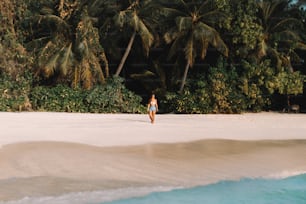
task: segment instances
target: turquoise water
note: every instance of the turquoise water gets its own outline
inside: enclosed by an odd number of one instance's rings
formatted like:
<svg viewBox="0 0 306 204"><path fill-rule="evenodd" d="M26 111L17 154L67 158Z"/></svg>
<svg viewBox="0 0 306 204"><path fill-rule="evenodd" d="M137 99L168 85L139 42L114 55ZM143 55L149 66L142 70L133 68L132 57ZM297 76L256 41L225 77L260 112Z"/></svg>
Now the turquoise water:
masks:
<svg viewBox="0 0 306 204"><path fill-rule="evenodd" d="M201 204L205 203L212 204L306 204L306 174L296 176L283 179L243 179L239 181L225 181L210 185L197 187L188 189L178 189L166 192L160 192L154 193L141 197L132 198L110 202L104 203L105 204L190 204Z"/></svg>
<svg viewBox="0 0 306 204"><path fill-rule="evenodd" d="M27 197L16 201L0 202L0 204L306 204L306 174L299 174L301 175L289 177L284 179L243 179L239 181L224 181L214 184L187 189L182 188L173 190L173 187L131 187L119 189L113 189L101 191L83 192L76 192L54 197Z"/></svg>

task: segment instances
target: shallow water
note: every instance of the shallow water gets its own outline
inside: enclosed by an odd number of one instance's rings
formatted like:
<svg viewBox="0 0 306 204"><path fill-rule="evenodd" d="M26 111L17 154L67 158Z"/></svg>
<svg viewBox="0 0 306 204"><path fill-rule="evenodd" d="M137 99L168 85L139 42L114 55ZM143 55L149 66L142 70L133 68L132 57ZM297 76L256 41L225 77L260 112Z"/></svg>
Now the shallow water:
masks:
<svg viewBox="0 0 306 204"><path fill-rule="evenodd" d="M250 204L254 203L255 204L306 204L306 174L296 176L283 179L243 179L239 181L223 181L215 184L187 189L178 189L167 192L162 192L152 193L146 196L110 202L106 204L182 204L190 203L195 204L201 204L205 203L214 204L242 204L246 203Z"/></svg>
<svg viewBox="0 0 306 204"><path fill-rule="evenodd" d="M300 174L300 175L277 179L242 179L238 181L223 181L213 184L191 188L157 187L133 187L102 191L86 192L72 193L56 197L47 197L33 198L27 197L18 201L0 202L0 204L72 204L70 203L77 204L187 204L185 203L200 204L206 203L213 204L259 204L306 204L306 174Z"/></svg>

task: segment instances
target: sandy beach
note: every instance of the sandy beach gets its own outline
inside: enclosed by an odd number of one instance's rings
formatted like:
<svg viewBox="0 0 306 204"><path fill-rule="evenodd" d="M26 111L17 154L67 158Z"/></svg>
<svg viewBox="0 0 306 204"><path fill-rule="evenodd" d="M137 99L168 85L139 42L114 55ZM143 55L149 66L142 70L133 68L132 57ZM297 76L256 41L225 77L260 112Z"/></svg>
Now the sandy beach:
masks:
<svg viewBox="0 0 306 204"><path fill-rule="evenodd" d="M234 115L157 115L155 124L151 125L147 115L54 113L0 113L0 201L18 200L27 197L56 196L73 192L82 192L123 188L131 186L163 186L184 187L208 184L223 180L233 180L247 177L252 178L263 177L268 178L289 176L293 174L306 173L306 114L298 114L263 113Z"/></svg>

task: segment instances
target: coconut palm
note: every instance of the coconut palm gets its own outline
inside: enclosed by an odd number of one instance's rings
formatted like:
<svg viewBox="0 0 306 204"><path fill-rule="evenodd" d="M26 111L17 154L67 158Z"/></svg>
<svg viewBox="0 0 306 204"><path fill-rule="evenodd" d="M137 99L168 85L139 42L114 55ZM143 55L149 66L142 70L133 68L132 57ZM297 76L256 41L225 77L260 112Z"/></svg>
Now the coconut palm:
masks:
<svg viewBox="0 0 306 204"><path fill-rule="evenodd" d="M288 0L273 0L269 1L258 1L259 13L258 17L263 28L263 33L261 38L259 42L258 51L257 55L260 60L262 57L269 56L275 58L277 63L278 68L282 66L287 67L291 71L293 71L291 64L291 60L295 58L299 58L297 54L296 54L293 49L306 47L305 46L300 37L299 29L301 28L301 21L298 19L293 17L290 13L292 11Z"/></svg>
<svg viewBox="0 0 306 204"><path fill-rule="evenodd" d="M152 15L152 7L151 5L154 0L129 0L129 3L126 8L123 2L121 4L124 8L118 12L114 19L116 24L124 34L130 35L129 41L124 53L122 57L119 65L114 75L118 77L122 70L126 60L129 54L134 43L135 39L138 34L141 39L142 45L146 56L148 56L150 48L154 41Z"/></svg>
<svg viewBox="0 0 306 204"><path fill-rule="evenodd" d="M221 53L226 56L228 56L228 49L215 27L220 19L225 16L214 6L214 1L210 0L200 1L192 0L194 1L176 0L171 3L161 0L162 9L161 14L171 25L164 35L164 38L167 44L171 44L169 57L172 57L178 54L182 47L185 56L186 62L185 68L180 88L180 92L183 90L186 80L189 68L193 66L196 58L199 55L201 59L205 58L209 46L213 46Z"/></svg>
<svg viewBox="0 0 306 204"><path fill-rule="evenodd" d="M62 0L58 2L48 2L42 3L40 13L31 18L31 22L35 30L32 34L33 37L27 45L27 47L34 51L37 57L37 73L42 75L46 78L65 78L75 87L79 85L89 90L95 83L103 83L108 74L108 63L103 49L100 44L99 40L98 29L94 26L95 18L88 14L94 12L88 9L98 9L98 7L93 7L89 5L95 4L96 1ZM104 72L103 70L101 65L104 65Z"/></svg>

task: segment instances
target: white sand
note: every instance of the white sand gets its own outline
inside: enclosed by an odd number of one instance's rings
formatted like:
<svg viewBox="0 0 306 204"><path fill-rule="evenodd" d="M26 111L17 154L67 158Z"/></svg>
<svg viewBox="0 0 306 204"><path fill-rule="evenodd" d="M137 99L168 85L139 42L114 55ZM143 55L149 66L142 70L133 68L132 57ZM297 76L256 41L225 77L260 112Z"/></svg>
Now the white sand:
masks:
<svg viewBox="0 0 306 204"><path fill-rule="evenodd" d="M136 145L150 143L173 143L207 139L212 138L244 140L281 139L306 139L306 114L289 114L265 113L234 115L157 115L155 124L150 124L147 115L111 114L93 114L45 113L0 113L0 146L13 143L40 141L56 141L78 143L99 146L119 146Z"/></svg>
<svg viewBox="0 0 306 204"><path fill-rule="evenodd" d="M110 114L79 114L57 113L0 113L0 202L30 197L59 195L71 192L91 191L134 186L189 186L202 185L226 179L238 179L244 177L282 177L306 172L306 114L289 114L267 113L232 115L157 115L155 124L150 124L147 115Z"/></svg>

